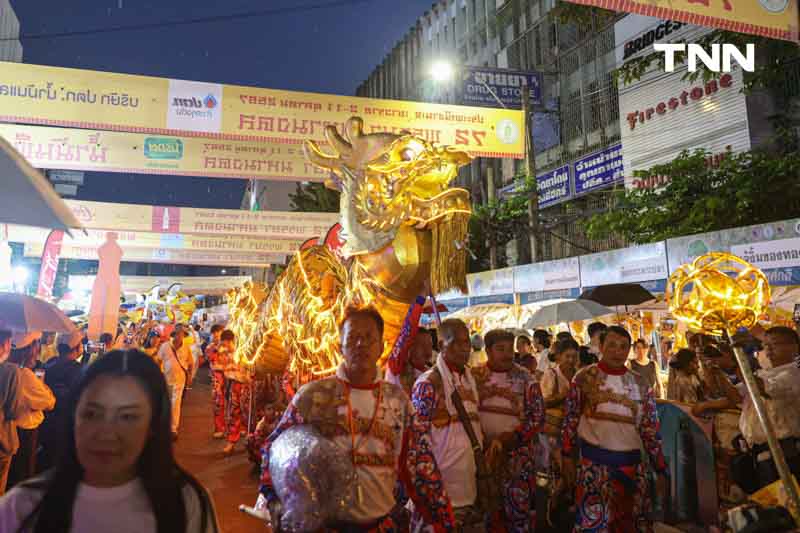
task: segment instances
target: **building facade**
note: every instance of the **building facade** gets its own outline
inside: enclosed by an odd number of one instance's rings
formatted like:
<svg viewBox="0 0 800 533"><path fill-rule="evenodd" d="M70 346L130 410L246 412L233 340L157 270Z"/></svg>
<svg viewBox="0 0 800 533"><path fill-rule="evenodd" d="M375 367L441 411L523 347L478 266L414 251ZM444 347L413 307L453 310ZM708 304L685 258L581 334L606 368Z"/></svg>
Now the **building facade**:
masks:
<svg viewBox="0 0 800 533"><path fill-rule="evenodd" d="M13 8L10 4L10 0L0 0L0 34L3 38L0 42L0 61L13 62L22 62L23 52L22 44L19 39L20 29L20 23Z"/></svg>
<svg viewBox="0 0 800 533"><path fill-rule="evenodd" d="M581 27L560 23L554 15L555 0L441 0L425 13L356 91L357 96L452 103L458 103L456 86L433 82L429 71L435 62L442 60L460 66L478 66L540 72L542 76L542 105L535 109L531 121L534 134L535 171L540 184L540 194L547 193L547 200L540 203L540 260L555 259L620 247L623 243L615 239L592 241L585 236L582 223L588 216L608 209L611 203L610 189L623 186L619 151L620 127L617 90L611 73L616 68L614 29L614 19L593 19ZM502 194L525 166L522 160L484 160L477 160L459 175L459 184L471 190L474 203L484 203L497 193ZM526 262L526 238L519 238L500 253L500 266ZM600 181L596 177L601 170L592 165L590 173L582 171L587 162L605 161L609 172ZM536 138L542 127L555 136L555 141L537 147ZM545 190L554 184L565 192ZM612 163L620 167L613 173Z"/></svg>

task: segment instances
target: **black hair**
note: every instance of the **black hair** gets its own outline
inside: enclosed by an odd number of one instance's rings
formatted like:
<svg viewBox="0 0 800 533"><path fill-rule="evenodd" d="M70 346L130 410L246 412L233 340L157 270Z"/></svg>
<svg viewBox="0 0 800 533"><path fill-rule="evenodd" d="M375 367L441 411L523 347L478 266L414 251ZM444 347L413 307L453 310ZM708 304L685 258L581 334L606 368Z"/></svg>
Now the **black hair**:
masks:
<svg viewBox="0 0 800 533"><path fill-rule="evenodd" d="M586 346L582 346L579 350L579 358L580 366L583 367L598 363L600 361L595 354L591 353L590 349Z"/></svg>
<svg viewBox="0 0 800 533"><path fill-rule="evenodd" d="M648 345L647 341L642 338L638 338L633 344L635 346L640 344L645 346L649 346Z"/></svg>
<svg viewBox="0 0 800 533"><path fill-rule="evenodd" d="M608 327L607 325L601 322L594 322L589 324L587 328L587 332L590 338L593 338L595 334L605 331Z"/></svg>
<svg viewBox="0 0 800 533"><path fill-rule="evenodd" d="M166 383L161 370L151 358L137 350L113 350L89 366L68 398L60 440L61 448L56 466L41 476L24 482L21 487L44 492L34 510L23 520L18 531L29 531L33 533L67 533L71 530L72 514L79 484L83 477L83 468L78 459L75 441L75 424L77 404L82 394L94 381L103 376L133 377L146 392L152 409L149 438L137 463L137 472L152 508L156 523L156 533L186 532L188 519L183 492L188 486L196 493L201 509L201 531L205 532L209 525L216 531L216 521L210 498L200 483L176 463L173 452L171 425L171 405Z"/></svg>
<svg viewBox="0 0 800 533"><path fill-rule="evenodd" d="M426 334L432 337L433 333L433 330L423 327L419 327L417 330L417 334Z"/></svg>
<svg viewBox="0 0 800 533"><path fill-rule="evenodd" d="M11 362L16 364L22 368L33 368L36 361L34 357L35 354L34 349L35 344L39 343L39 339L24 347L12 349L11 353L8 359Z"/></svg>
<svg viewBox="0 0 800 533"><path fill-rule="evenodd" d="M57 350L60 357L67 357L74 349L74 348L65 343L59 343L57 346Z"/></svg>
<svg viewBox="0 0 800 533"><path fill-rule="evenodd" d="M113 337L111 333L104 333L99 337L99 342L102 343L108 347L109 345L113 343Z"/></svg>
<svg viewBox="0 0 800 533"><path fill-rule="evenodd" d="M531 339L527 336L523 335L516 337L516 344L518 351L520 347L520 345L531 345Z"/></svg>
<svg viewBox="0 0 800 533"><path fill-rule="evenodd" d="M613 325L606 328L601 334L600 341L602 345L605 341L609 333L613 333L617 335L621 336L627 339L628 343L630 344L632 340L630 333L624 328L617 325Z"/></svg>
<svg viewBox="0 0 800 533"><path fill-rule="evenodd" d="M546 348L546 349L550 347L551 341L551 337L550 333L545 330L540 329L534 331L533 338L534 340Z"/></svg>
<svg viewBox="0 0 800 533"><path fill-rule="evenodd" d="M217 332L217 331L221 331L225 329L224 328L221 324L214 324L210 329L211 334L213 334Z"/></svg>
<svg viewBox="0 0 800 533"><path fill-rule="evenodd" d="M438 328L438 336L440 341L451 341L457 328L463 328L469 335L469 330L466 324L462 320L455 318L448 318L441 322Z"/></svg>
<svg viewBox="0 0 800 533"><path fill-rule="evenodd" d="M794 343L797 349L800 349L800 338L795 330L791 328L784 326L775 326L766 331L766 335L776 335L780 336L789 341Z"/></svg>
<svg viewBox="0 0 800 533"><path fill-rule="evenodd" d="M5 342L10 340L12 336L12 331L0 330L0 344L4 344Z"/></svg>
<svg viewBox="0 0 800 533"><path fill-rule="evenodd" d="M578 343L574 339L570 338L556 341L550 350L550 354L557 355L563 353L563 352L571 349L579 351L580 347Z"/></svg>
<svg viewBox="0 0 800 533"><path fill-rule="evenodd" d="M491 348L495 344L499 342L507 341L513 343L515 339L513 332L503 329L493 329L487 333L484 337L484 343L487 350Z"/></svg>
<svg viewBox="0 0 800 533"><path fill-rule="evenodd" d="M683 348L678 351L672 358L669 363L669 366L673 368L678 370L682 370L686 368L690 362L696 358L696 355L694 351L686 348Z"/></svg>
<svg viewBox="0 0 800 533"><path fill-rule="evenodd" d="M563 331L556 334L556 342L564 340L569 340L574 338L571 333L566 331Z"/></svg>
<svg viewBox="0 0 800 533"><path fill-rule="evenodd" d="M226 329L221 333L220 340L223 341L235 341L236 337L234 332L232 330Z"/></svg>
<svg viewBox="0 0 800 533"><path fill-rule="evenodd" d="M384 331L384 321L379 312L374 307L368 307L348 306L343 313L343 317L339 325L339 331L341 332L346 321L353 316L364 316L372 319L375 323L378 329L380 335L382 338Z"/></svg>

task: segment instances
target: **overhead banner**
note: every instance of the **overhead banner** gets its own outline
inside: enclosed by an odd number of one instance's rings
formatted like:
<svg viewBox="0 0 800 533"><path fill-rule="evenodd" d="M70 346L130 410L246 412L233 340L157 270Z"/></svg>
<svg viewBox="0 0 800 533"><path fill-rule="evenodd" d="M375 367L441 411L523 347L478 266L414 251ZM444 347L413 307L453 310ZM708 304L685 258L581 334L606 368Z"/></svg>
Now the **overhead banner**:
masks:
<svg viewBox="0 0 800 533"><path fill-rule="evenodd" d="M268 144L261 142L206 139L197 137L153 135L134 133L34 126L15 124L0 124L0 135L10 143L36 168L132 173L181 175L209 177L298 181L323 181L328 174L305 161L300 145Z"/></svg>
<svg viewBox="0 0 800 533"><path fill-rule="evenodd" d="M250 276L202 276L192 277L152 276L120 276L122 292L129 294L142 294L149 293L154 287L159 286L162 290L166 290L173 285L180 285L181 292L188 294L221 294L233 288L241 286L252 279ZM68 288L73 291L92 291L95 275L69 275Z"/></svg>
<svg viewBox="0 0 800 533"><path fill-rule="evenodd" d="M133 248L159 248L181 250L232 252L251 252L289 254L298 251L303 241L298 239L246 238L227 235L202 235L120 231L116 242L124 249ZM9 242L23 243L41 243L46 239L49 230L26 226L8 225ZM73 236L64 236L62 244L74 246L99 246L105 242L107 230L88 230L85 232L73 232Z"/></svg>
<svg viewBox="0 0 800 533"><path fill-rule="evenodd" d="M664 19L676 20L692 24L757 35L775 39L798 41L798 4L796 0L751 0L735 2L731 0L567 0L573 3L593 6L605 9L632 13Z"/></svg>
<svg viewBox="0 0 800 533"><path fill-rule="evenodd" d="M457 106L285 91L25 64L0 62L0 121L167 135L177 135L286 144L298 144L308 139L324 140L324 126L335 125L341 128L351 116L364 118L366 132L397 132L407 130L431 142L460 147L477 156L522 158L524 154L525 127L522 113L515 110Z"/></svg>
<svg viewBox="0 0 800 533"><path fill-rule="evenodd" d="M163 248L123 248L124 254L121 262L136 262L193 265L266 267L272 264L283 264L286 258L286 254L208 251L167 249ZM69 259L98 260L98 246L92 245L62 245L61 258ZM43 250L43 243L25 243L24 252L25 257L40 257Z"/></svg>
<svg viewBox="0 0 800 533"><path fill-rule="evenodd" d="M94 202L74 200L64 200L85 228L115 231L148 232L173 234L222 235L268 239L289 239L302 241L323 236L339 219L339 213L319 213L207 209Z"/></svg>

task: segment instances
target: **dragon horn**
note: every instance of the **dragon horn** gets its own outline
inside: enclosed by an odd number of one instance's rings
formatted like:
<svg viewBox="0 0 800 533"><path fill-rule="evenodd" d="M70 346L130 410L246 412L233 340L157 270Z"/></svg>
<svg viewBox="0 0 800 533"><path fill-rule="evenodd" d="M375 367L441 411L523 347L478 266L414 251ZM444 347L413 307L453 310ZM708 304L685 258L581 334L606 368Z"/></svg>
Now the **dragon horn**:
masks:
<svg viewBox="0 0 800 533"><path fill-rule="evenodd" d="M364 125L363 120L359 117L352 117L346 121L344 132L345 136L350 142L352 146L356 140L363 136L363 131Z"/></svg>
<svg viewBox="0 0 800 533"><path fill-rule="evenodd" d="M345 161L349 160L352 154L353 148L351 144L341 136L333 125L328 125L324 130L327 141L336 152L338 154L339 158Z"/></svg>
<svg viewBox="0 0 800 533"><path fill-rule="evenodd" d="M304 155L311 163L321 168L336 171L340 169L342 162L340 158L327 154L321 150L319 146L315 141L307 140L303 146Z"/></svg>

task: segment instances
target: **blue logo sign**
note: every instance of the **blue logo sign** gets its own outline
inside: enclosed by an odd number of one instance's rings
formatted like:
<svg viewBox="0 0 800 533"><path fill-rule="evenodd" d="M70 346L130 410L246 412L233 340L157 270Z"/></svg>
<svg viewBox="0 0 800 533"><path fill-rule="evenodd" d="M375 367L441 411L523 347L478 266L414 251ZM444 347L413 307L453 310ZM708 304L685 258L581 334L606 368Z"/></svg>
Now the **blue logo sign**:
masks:
<svg viewBox="0 0 800 533"><path fill-rule="evenodd" d="M537 176L537 180L539 200L539 207L541 208L556 204L569 199L571 196L570 171L569 165L564 165L553 170Z"/></svg>
<svg viewBox="0 0 800 533"><path fill-rule="evenodd" d="M541 105L541 90L542 78L540 73L478 67L468 67L464 75L464 79L461 88L461 104L466 105L501 108L500 101L506 107L520 109L522 104L523 87L528 86L530 93L530 105Z"/></svg>
<svg viewBox="0 0 800 533"><path fill-rule="evenodd" d="M624 179L623 168L622 148L620 143L616 145L577 160L573 165L573 172L575 183L575 194L578 195L607 187Z"/></svg>

